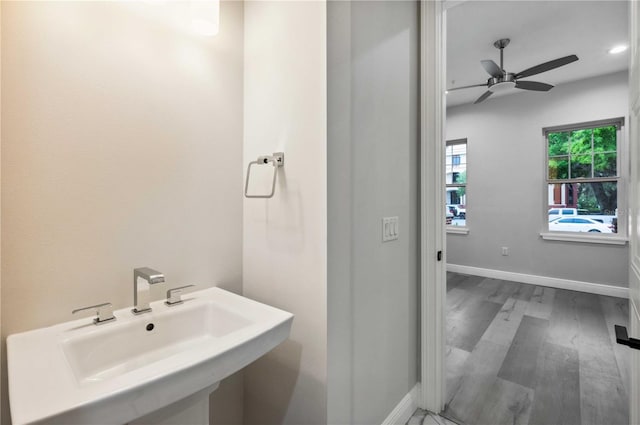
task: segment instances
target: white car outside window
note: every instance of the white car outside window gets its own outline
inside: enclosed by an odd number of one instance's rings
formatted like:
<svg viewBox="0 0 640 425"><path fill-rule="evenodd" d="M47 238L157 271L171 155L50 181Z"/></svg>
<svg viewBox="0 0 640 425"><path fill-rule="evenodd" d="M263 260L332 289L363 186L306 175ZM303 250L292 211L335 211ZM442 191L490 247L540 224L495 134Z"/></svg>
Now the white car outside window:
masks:
<svg viewBox="0 0 640 425"><path fill-rule="evenodd" d="M548 211L549 221L552 221L556 219L561 217L574 216L578 215L578 210L574 208L553 208Z"/></svg>
<svg viewBox="0 0 640 425"><path fill-rule="evenodd" d="M549 225L549 230L552 231L587 232L613 233L610 227L602 223L588 218L568 217L566 218L560 218L550 222Z"/></svg>

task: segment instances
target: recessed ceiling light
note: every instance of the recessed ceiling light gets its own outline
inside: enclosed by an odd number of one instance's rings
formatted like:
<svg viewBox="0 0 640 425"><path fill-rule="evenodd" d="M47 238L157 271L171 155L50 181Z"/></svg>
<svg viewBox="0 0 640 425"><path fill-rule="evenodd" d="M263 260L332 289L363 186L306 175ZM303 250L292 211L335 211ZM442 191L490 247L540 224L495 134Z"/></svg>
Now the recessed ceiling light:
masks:
<svg viewBox="0 0 640 425"><path fill-rule="evenodd" d="M616 54L621 53L627 50L628 46L626 45L619 45L612 48L607 52L610 54Z"/></svg>

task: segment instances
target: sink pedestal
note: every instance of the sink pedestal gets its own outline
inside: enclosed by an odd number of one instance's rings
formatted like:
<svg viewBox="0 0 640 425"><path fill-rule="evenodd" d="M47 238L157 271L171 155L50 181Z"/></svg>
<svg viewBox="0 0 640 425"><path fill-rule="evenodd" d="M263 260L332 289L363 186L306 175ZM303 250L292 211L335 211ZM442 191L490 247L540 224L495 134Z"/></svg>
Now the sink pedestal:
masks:
<svg viewBox="0 0 640 425"><path fill-rule="evenodd" d="M183 399L162 408L156 411L129 422L129 425L182 425L186 424L201 425L209 425L209 395L219 387L219 382Z"/></svg>

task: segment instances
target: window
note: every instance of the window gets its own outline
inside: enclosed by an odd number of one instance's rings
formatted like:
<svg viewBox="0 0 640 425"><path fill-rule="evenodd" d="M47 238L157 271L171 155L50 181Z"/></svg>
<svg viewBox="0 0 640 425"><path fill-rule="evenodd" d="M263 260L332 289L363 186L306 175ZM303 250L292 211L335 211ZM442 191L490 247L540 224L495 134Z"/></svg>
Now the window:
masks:
<svg viewBox="0 0 640 425"><path fill-rule="evenodd" d="M553 232L586 232L592 234L609 234L618 232L618 224L622 230L625 223L618 223L618 212L624 210L619 207L624 200L620 198L622 182L621 151L621 130L624 123L623 118L544 129L547 153L546 158L546 192L548 200L548 231Z"/></svg>
<svg viewBox="0 0 640 425"><path fill-rule="evenodd" d="M446 183L446 225L453 226L466 227L466 200L467 192L466 188L467 182L467 139L459 139L446 142L445 157Z"/></svg>

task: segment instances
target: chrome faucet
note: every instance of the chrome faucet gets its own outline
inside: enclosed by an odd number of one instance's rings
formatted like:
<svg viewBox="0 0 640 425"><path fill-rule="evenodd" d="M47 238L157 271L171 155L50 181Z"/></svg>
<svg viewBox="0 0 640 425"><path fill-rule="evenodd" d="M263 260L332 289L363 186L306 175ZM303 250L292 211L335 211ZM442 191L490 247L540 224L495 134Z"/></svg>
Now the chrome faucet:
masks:
<svg viewBox="0 0 640 425"><path fill-rule="evenodd" d="M147 267L134 269L134 307L131 311L135 314L140 314L152 311L149 305L150 299L150 285L161 283L165 281L164 275L157 271ZM138 281L142 278L142 282Z"/></svg>

